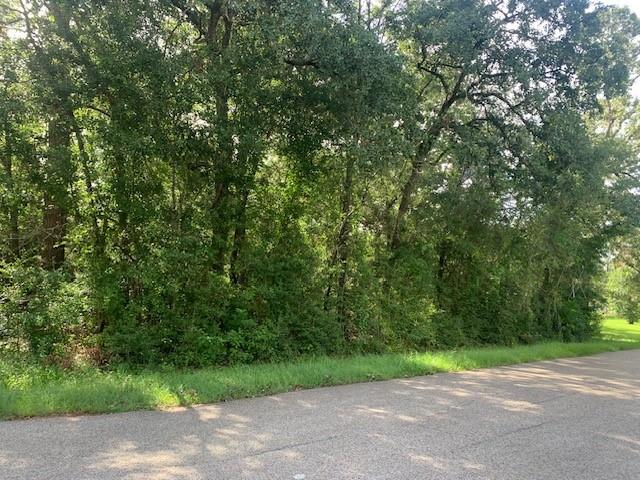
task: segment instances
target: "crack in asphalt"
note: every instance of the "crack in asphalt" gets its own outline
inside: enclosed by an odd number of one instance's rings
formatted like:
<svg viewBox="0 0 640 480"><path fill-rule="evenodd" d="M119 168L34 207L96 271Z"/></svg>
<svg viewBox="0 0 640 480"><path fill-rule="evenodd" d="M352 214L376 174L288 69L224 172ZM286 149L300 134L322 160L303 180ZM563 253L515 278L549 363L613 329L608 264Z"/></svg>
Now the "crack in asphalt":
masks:
<svg viewBox="0 0 640 480"><path fill-rule="evenodd" d="M532 430L541 427L550 423L556 422L556 420L548 420L532 425L524 426L516 429L505 432L495 435L473 442L456 447L462 449L466 449L470 448L504 438L505 437L526 431Z"/></svg>
<svg viewBox="0 0 640 480"><path fill-rule="evenodd" d="M270 453L276 452L309 445L321 443L343 437L346 435L331 435L324 438L310 440L305 442L299 442L285 445L255 452L248 454L230 458L224 461L235 459L244 458L249 458L256 457Z"/></svg>

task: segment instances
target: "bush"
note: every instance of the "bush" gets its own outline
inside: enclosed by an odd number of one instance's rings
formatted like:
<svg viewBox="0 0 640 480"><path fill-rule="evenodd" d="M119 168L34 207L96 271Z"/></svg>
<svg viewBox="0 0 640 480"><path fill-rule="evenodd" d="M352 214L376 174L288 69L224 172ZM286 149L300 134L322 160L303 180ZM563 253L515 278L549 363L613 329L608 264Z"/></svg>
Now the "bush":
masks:
<svg viewBox="0 0 640 480"><path fill-rule="evenodd" d="M73 342L80 342L90 334L85 321L88 313L88 303L86 287L79 277L74 278L68 271L47 271L33 264L16 262L11 264L0 263L0 346L19 352L28 351L39 357L55 354L62 354Z"/></svg>

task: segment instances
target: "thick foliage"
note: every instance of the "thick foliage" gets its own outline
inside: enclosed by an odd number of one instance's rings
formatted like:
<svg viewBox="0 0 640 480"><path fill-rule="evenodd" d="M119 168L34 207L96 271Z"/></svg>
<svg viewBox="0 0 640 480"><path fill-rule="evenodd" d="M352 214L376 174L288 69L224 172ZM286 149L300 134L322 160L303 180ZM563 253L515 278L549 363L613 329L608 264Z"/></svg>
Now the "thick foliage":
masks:
<svg viewBox="0 0 640 480"><path fill-rule="evenodd" d="M430 349L466 345L527 343L542 339L585 339L596 333L600 297L597 280L608 241L625 232L637 210L635 155L623 134L621 114L597 102L625 95L638 56L638 19L627 11L590 5L588 1L419 0L391 8L392 2L233 0L39 0L10 2L0 12L0 346L55 360L199 366L287 359L295 356Z"/></svg>

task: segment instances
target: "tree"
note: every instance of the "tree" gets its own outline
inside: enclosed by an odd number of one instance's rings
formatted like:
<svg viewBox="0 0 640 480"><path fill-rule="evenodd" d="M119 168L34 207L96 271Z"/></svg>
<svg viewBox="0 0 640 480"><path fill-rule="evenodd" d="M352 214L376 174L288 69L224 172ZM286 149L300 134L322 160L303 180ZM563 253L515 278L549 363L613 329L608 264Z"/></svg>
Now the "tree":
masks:
<svg viewBox="0 0 640 480"><path fill-rule="evenodd" d="M638 19L625 10L593 5L586 0L420 0L404 2L237 0L9 0L0 5L0 341L38 355L99 353L100 362L167 363L190 366L285 359L298 355L422 349L471 344L509 344L547 338L582 339L596 333L603 255L638 227L636 106L624 96L638 67Z"/></svg>
<svg viewBox="0 0 640 480"><path fill-rule="evenodd" d="M596 33L601 27L599 17L604 12L599 8L589 11L589 1L561 2L481 2L470 0L442 0L430 2L409 2L396 21L395 35L406 47L407 63L412 66L416 77L416 94L421 105L415 130L416 146L408 176L402 186L397 210L391 230L390 244L394 249L399 246L404 222L425 166L437 163L439 147L447 136L456 136L461 129L476 128L484 123L491 123L500 131L507 125L522 125L534 132L544 120L547 111L569 107L584 111L592 106L599 91L618 92L625 87L624 60L614 56L617 68L612 76L601 54L605 49Z"/></svg>

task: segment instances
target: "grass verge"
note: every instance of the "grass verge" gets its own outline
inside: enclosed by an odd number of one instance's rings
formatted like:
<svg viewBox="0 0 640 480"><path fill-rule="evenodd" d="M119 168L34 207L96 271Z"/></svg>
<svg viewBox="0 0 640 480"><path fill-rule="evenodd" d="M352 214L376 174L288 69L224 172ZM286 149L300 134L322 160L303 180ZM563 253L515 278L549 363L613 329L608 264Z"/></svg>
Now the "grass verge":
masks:
<svg viewBox="0 0 640 480"><path fill-rule="evenodd" d="M517 347L492 347L428 353L372 355L341 358L322 357L291 363L265 364L187 371L145 371L136 373L90 369L68 372L33 365L29 366L0 361L0 418L4 419L57 414L117 412L214 402L284 392L299 389L458 371L566 357L582 356L604 352L640 348L640 325L630 325L620 319L608 319L603 322L603 338L583 343L550 342Z"/></svg>

